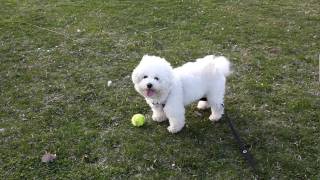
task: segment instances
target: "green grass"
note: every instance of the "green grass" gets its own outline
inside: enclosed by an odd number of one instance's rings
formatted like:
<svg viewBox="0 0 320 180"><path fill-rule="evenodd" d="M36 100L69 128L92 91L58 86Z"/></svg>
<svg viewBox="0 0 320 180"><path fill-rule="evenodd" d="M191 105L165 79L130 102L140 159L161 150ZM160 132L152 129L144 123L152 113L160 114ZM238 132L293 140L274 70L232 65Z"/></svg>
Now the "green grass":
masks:
<svg viewBox="0 0 320 180"><path fill-rule="evenodd" d="M255 178L240 153L226 122L211 124L208 119L209 112L203 112L202 118L196 115L195 103L187 108L187 124L183 131L174 135L168 133L166 129L168 123L154 123L150 117L151 113L143 99L134 91L130 75L142 56L147 53L164 57L175 66L208 54L222 54L230 58L234 65L234 74L229 78L225 102L229 115L233 118L242 138L246 141L259 164L261 179L320 179L320 157L320 106L318 72L318 55L320 51L320 3L316 0L301 1L297 0L276 1L240 0L167 1L163 0L149 1L92 0L82 1L0 0L0 138L0 179L84 179L107 178L124 179L128 178L147 179L251 179ZM147 114L147 124L141 128L132 127L129 120L134 113ZM41 163L41 157L46 151L57 154L57 160L48 164ZM112 87L107 86L108 79L113 81Z"/></svg>

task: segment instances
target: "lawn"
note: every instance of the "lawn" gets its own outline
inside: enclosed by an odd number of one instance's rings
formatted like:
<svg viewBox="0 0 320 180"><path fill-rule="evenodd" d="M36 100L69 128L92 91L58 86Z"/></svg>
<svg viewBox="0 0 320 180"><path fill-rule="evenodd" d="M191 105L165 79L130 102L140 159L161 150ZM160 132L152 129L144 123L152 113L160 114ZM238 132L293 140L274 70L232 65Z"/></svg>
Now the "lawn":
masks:
<svg viewBox="0 0 320 180"><path fill-rule="evenodd" d="M182 0L178 1L160 0L150 1L100 0L80 1L64 0L0 0L0 179L125 179L129 178L148 179L320 179L320 95L319 88L320 20L320 0L267 0L263 1L253 0ZM151 121L151 112L144 100L134 90L131 80L131 72L144 54L158 55L167 59L174 67L208 54L222 54L232 60L234 72L228 80L225 101L227 112L258 163L259 173L255 176L241 154L226 121L213 124L208 120L209 112L196 110L196 104L188 105L186 115L187 125L179 134L167 133L168 122L158 123ZM141 129L130 125L130 117L136 113L146 114L147 123ZM46 151L58 155L52 163L41 163L41 157ZM108 81L112 81L111 86L106 85Z"/></svg>

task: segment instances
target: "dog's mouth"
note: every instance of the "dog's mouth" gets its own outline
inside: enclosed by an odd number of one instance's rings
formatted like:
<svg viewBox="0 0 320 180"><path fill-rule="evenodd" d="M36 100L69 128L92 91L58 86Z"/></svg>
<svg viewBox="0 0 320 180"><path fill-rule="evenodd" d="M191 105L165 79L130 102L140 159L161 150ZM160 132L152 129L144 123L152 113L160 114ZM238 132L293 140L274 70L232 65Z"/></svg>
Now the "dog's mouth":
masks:
<svg viewBox="0 0 320 180"><path fill-rule="evenodd" d="M146 92L146 96L150 97L154 95L156 92L155 90L151 89L147 89Z"/></svg>

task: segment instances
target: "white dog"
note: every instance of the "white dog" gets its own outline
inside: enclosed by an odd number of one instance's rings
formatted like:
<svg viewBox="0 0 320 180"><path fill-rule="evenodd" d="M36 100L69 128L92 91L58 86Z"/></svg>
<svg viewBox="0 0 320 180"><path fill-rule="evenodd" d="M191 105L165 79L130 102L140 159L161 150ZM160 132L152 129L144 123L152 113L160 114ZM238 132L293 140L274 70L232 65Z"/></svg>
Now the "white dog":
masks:
<svg viewBox="0 0 320 180"><path fill-rule="evenodd" d="M230 73L230 63L225 57L221 56L217 57L213 55L209 55L195 61L187 63L180 67L173 69L169 63L165 59L154 56L145 55L138 66L134 70L132 74L132 79L136 91L142 95L153 111L152 119L155 121L160 122L168 119L170 124L167 130L172 133L177 133L185 126L185 106L195 101L199 100L197 108L204 109L211 107L212 113L209 118L212 121L218 121L221 117L224 111L223 104L225 89L226 78ZM200 100L202 98L206 98L206 100Z"/></svg>

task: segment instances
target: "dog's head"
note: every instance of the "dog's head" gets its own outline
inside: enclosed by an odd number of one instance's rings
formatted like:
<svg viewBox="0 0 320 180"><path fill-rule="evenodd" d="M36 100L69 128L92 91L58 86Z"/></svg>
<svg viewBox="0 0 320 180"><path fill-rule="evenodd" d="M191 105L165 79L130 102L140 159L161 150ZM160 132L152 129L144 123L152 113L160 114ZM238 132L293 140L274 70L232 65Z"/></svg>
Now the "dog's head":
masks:
<svg viewBox="0 0 320 180"><path fill-rule="evenodd" d="M173 71L171 65L164 59L159 57L146 55L145 54L139 64L134 70L132 74L132 80L134 84L136 91L146 98L157 100L163 99L167 97L172 85L173 77Z"/></svg>

